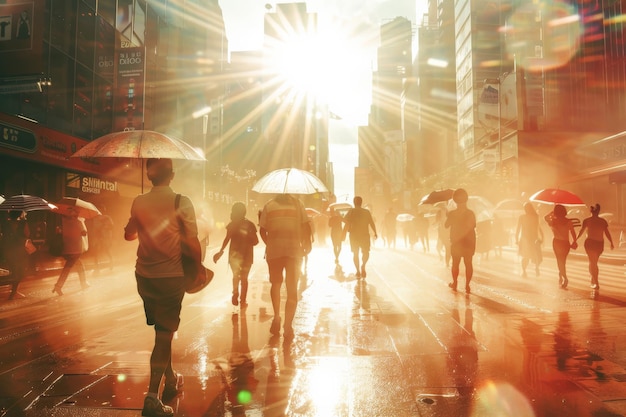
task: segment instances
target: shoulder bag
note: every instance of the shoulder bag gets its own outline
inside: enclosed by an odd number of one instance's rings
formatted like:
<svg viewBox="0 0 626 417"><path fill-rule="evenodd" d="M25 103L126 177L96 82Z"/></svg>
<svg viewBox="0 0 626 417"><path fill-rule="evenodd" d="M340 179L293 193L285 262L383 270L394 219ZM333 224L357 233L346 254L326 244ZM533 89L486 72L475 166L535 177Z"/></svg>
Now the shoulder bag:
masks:
<svg viewBox="0 0 626 417"><path fill-rule="evenodd" d="M184 229L184 224L178 215L178 211L181 195L177 193L175 201L176 217L179 223L181 242L181 259L185 280L185 289L188 294L197 293L206 287L211 281L214 275L213 271L205 267L200 263L196 262L191 254L191 250L186 243L186 235L183 233ZM204 274L198 271L198 267L204 269Z"/></svg>

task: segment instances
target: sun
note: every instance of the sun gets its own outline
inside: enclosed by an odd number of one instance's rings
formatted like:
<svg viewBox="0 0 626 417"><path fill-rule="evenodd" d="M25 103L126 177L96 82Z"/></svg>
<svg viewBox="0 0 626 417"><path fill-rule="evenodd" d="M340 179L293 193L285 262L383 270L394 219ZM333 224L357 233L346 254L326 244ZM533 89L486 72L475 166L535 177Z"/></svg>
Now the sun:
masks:
<svg viewBox="0 0 626 417"><path fill-rule="evenodd" d="M349 121L367 113L372 95L362 86L371 79L371 54L362 38L356 33L351 33L350 28L331 22L326 24L319 24L316 31L286 31L273 43L267 63L270 71L275 74L282 88L308 101L313 100L319 104L328 106L330 111Z"/></svg>

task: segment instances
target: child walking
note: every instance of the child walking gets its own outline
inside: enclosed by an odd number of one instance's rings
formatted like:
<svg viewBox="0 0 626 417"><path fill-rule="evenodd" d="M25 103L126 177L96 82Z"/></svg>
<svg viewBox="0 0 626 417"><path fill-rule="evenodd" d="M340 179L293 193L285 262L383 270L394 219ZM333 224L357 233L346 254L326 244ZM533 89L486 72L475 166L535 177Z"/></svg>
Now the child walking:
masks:
<svg viewBox="0 0 626 417"><path fill-rule="evenodd" d="M228 261L233 274L233 283L232 304L235 306L240 305L242 308L247 306L248 275L253 261L253 247L259 243L256 227L250 220L246 219L246 206L241 202L235 202L231 209L230 222L226 227L226 234L220 250L213 257L215 264L220 259L224 252L225 247L230 243Z"/></svg>

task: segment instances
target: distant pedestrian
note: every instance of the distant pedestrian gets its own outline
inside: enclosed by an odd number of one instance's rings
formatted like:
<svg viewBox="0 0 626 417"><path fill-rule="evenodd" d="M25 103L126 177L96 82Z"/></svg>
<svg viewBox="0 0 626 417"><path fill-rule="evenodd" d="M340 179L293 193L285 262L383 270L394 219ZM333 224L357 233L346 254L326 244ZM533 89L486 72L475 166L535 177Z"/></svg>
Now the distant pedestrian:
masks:
<svg viewBox="0 0 626 417"><path fill-rule="evenodd" d="M356 271L356 278L366 278L366 265L369 259L371 243L371 239L369 229L371 228L374 234L374 240L378 237L375 224L372 216L369 210L362 207L362 197L358 196L353 198L354 207L348 211L344 219L345 224L344 229L344 235L349 234L350 244L353 255L353 260Z"/></svg>
<svg viewBox="0 0 626 417"><path fill-rule="evenodd" d="M611 250L614 250L614 245L607 221L599 216L600 210L600 205L596 204L590 207L591 216L583 220L581 228L575 240L580 238L587 231L587 236L584 242L584 247L588 257L589 263L589 270L591 277L591 289L599 289L598 275L599 276L598 260L604 249L604 235L609 240Z"/></svg>
<svg viewBox="0 0 626 417"><path fill-rule="evenodd" d="M466 190L459 188L454 191L453 196L453 200L456 204L457 208L449 212L444 226L450 229L450 244L452 264L451 271L453 281L449 285L452 290L456 291L458 278L460 271L460 262L463 258L465 269L465 287L466 293L470 293L470 283L473 276L473 269L472 258L476 250L476 220L475 213L467 207L468 195Z"/></svg>
<svg viewBox="0 0 626 417"><path fill-rule="evenodd" d="M338 211L331 207L330 212L330 216L328 220L328 226L330 230L331 239L335 260L335 264L339 266L339 256L341 252L342 248L343 234L343 219L341 215Z"/></svg>
<svg viewBox="0 0 626 417"><path fill-rule="evenodd" d="M423 248L424 252L430 252L429 231L429 222L423 213L417 213L413 219L416 241L421 243Z"/></svg>
<svg viewBox="0 0 626 417"><path fill-rule="evenodd" d="M521 258L522 274L523 278L527 276L527 266L531 261L535 266L535 272L536 276L540 276L540 265L542 261L542 251L541 247L544 239L543 232L539 224L539 217L536 211L530 202L526 202L523 207L525 212L518 219L518 223L515 238L516 243L518 246L518 252Z"/></svg>
<svg viewBox="0 0 626 417"><path fill-rule="evenodd" d="M80 258L88 249L88 234L84 219L78 216L78 211L70 208L70 214L62 216L62 224L63 250L62 255L65 260L65 263L60 275L52 291L60 296L63 295L62 289L69 274L74 267L79 276L80 283L83 290L85 290L91 285L86 281L85 270L83 264Z"/></svg>
<svg viewBox="0 0 626 417"><path fill-rule="evenodd" d="M259 230L262 239L266 245L266 259L268 266L271 286L270 293L274 316L270 329L271 334L276 335L280 334L281 317L280 313L281 289L284 280L288 296L285 305L284 337L288 339L293 338L293 329L292 325L298 301L298 285L303 257L311 252L312 230L304 205L296 198L288 194L279 194L264 205L260 215Z"/></svg>
<svg viewBox="0 0 626 417"><path fill-rule="evenodd" d="M385 246L395 249L396 245L397 231L397 219L396 221L397 214L393 207L389 207L384 217L383 222L383 237L385 242Z"/></svg>
<svg viewBox="0 0 626 417"><path fill-rule="evenodd" d="M568 281L566 270L566 260L570 250L578 247L576 240L576 235L572 220L566 217L567 212L564 205L556 204L552 212L548 213L544 218L552 230L554 236L552 244L559 272L559 284L562 289L567 289ZM572 238L571 244L569 239L570 235Z"/></svg>
<svg viewBox="0 0 626 417"><path fill-rule="evenodd" d="M185 293L185 281L181 256L181 242L185 243L195 264L198 275L206 273L202 265L200 244L198 237L195 210L192 202L189 197L175 193L169 185L174 177L172 160L168 158L149 158L146 163L147 176L153 186L149 192L136 196L132 203L128 222L124 229L124 237L126 241L138 240L137 257L135 268L135 275L138 293L142 300L147 325L154 327L154 343L150 357L150 375L147 394L143 402L142 417L170 417L174 415L172 407L163 404L182 394L183 376L174 371L172 361L172 341L180 323L180 314ZM163 383L160 399L159 392Z"/></svg>
<svg viewBox="0 0 626 417"><path fill-rule="evenodd" d="M25 248L25 242L30 236L30 230L26 218L26 213L18 210L8 212L8 217L2 226L2 253L8 269L11 275L11 291L9 297L10 301L17 298L23 298L25 295L18 291L18 287L25 277L28 265L29 258Z"/></svg>
<svg viewBox="0 0 626 417"><path fill-rule="evenodd" d="M230 243L229 249L228 262L233 275L232 280L232 303L234 307L238 305L243 308L247 307L248 277L253 260L253 247L259 243L256 226L251 221L246 218L246 206L241 202L235 202L231 209L230 221L226 227L226 235L220 249L213 257L213 261L217 262L223 254L226 246Z"/></svg>

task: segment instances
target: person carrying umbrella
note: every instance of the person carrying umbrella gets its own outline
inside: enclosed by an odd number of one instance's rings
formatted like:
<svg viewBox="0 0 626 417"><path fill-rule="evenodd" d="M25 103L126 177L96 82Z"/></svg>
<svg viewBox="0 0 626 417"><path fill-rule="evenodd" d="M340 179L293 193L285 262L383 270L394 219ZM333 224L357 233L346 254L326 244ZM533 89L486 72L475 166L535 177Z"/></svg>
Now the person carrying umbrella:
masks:
<svg viewBox="0 0 626 417"><path fill-rule="evenodd" d="M291 339L293 335L292 325L298 301L298 286L299 272L303 257L311 252L312 232L311 225L303 204L296 198L288 194L279 194L266 203L261 212L259 224L261 237L266 246L266 259L268 266L271 286L270 293L274 316L270 329L271 335L279 335L281 320L280 313L280 294L283 281L285 282L287 293L287 298L285 305L284 338Z"/></svg>
<svg viewBox="0 0 626 417"><path fill-rule="evenodd" d="M52 291L60 296L64 295L62 289L72 269L75 267L78 274L82 289L85 290L91 285L86 281L85 270L80 257L88 249L87 230L84 219L78 216L78 210L71 210L62 216L62 228L63 248L62 255L65 260L64 266Z"/></svg>
<svg viewBox="0 0 626 417"><path fill-rule="evenodd" d="M450 244L452 267L451 265L452 282L448 284L453 291L457 291L457 282L460 269L460 262L463 258L465 269L465 287L466 293L470 294L470 282L473 276L473 269L472 258L475 253L476 247L476 217L473 211L468 208L467 204L469 197L466 190L459 188L454 191L453 196L453 200L456 204L458 208L448 212L445 227L450 229Z"/></svg>
<svg viewBox="0 0 626 417"><path fill-rule="evenodd" d="M181 258L181 242L184 241L190 249L191 255L196 265L201 266L201 251L197 233L196 217L194 207L189 197L175 193L170 187L170 183L174 176L172 160L168 158L149 158L146 163L147 176L154 186L149 192L135 197L131 207L130 218L124 230L124 237L126 241L139 240L135 270L138 292L143 301L147 325L154 326L155 340L150 360L150 377L147 395L144 400L142 416L149 417L165 417L174 415L173 409L162 402L171 400L182 392L183 377L175 372L172 365L172 339L180 324L180 314L186 286ZM163 391L159 399L159 389L163 379L165 380ZM206 274L205 270L199 267L198 273ZM177 196L180 196L177 210L176 205Z"/></svg>
<svg viewBox="0 0 626 417"><path fill-rule="evenodd" d="M8 217L2 228L2 252L8 269L11 273L11 292L9 296L10 301L16 298L23 298L24 294L20 293L18 290L19 285L25 276L28 263L28 254L25 249L25 242L30 236L30 232L24 211L18 210L8 211Z"/></svg>
<svg viewBox="0 0 626 417"><path fill-rule="evenodd" d="M600 210L600 205L596 204L590 207L591 216L583 220L581 228L576 238L575 242L582 236L585 231L587 232L587 237L584 242L584 247L588 257L589 263L589 270L591 277L591 289L599 289L598 274L599 276L598 260L604 249L604 235L609 241L613 251L614 245L609 229L607 221L599 216Z"/></svg>

